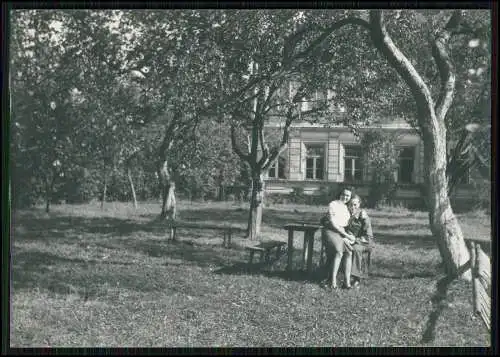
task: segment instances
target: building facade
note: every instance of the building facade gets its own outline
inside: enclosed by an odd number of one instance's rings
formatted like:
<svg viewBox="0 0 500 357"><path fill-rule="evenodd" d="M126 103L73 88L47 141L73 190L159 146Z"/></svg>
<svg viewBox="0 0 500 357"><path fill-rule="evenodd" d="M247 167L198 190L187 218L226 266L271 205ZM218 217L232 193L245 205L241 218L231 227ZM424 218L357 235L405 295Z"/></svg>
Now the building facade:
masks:
<svg viewBox="0 0 500 357"><path fill-rule="evenodd" d="M369 184L373 173L373 169L368 161L367 155L362 149L360 141L352 132L350 128L343 126L333 126L327 127L305 123L298 123L291 128L289 140L286 148L265 175L266 186L266 192L272 194L289 194L297 187L303 188L304 193L311 195L320 194L326 188L333 188L344 184L353 186L362 197L368 195ZM379 124L373 127L359 128L360 134L364 131L376 128L392 133L396 141L396 146L398 154L398 167L393 174L397 184L396 200L400 200L411 206L422 206L422 190L424 182L424 160L423 143L418 133L407 123L397 123ZM472 193L466 176L463 183L456 192L455 198L467 199Z"/></svg>

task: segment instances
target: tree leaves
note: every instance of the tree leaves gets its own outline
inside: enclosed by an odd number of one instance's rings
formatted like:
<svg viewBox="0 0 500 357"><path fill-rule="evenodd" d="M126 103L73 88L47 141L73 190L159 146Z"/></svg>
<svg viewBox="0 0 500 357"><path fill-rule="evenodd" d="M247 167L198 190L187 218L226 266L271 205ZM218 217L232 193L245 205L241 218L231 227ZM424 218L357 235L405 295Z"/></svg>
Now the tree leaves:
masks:
<svg viewBox="0 0 500 357"><path fill-rule="evenodd" d="M319 122L326 117L333 123L373 122L381 118L403 117L411 122L415 104L403 82L373 47L366 31L359 27L345 26L319 41L322 32L338 20L354 16L364 18L366 11L352 10L230 10L205 9L201 10L56 10L12 10L12 117L15 154L19 163L36 162L40 164L30 166L37 170L46 170L54 160L54 155L66 155L60 162L78 162L82 165L97 164L96 158L112 155L120 163L131 147L157 145L165 128L172 124L172 110L181 110L176 127L190 127L193 133L211 120L235 125L241 129L252 127L253 101L258 92L261 119L281 122L283 128L287 118L307 119L299 109L305 99L317 98L316 90L336 92L334 97L318 100L310 106L310 122ZM483 10L463 12L462 20L473 32L464 31L451 39L451 55L457 71L457 94L446 120L450 135L471 119L489 121L490 31L490 20ZM387 27L395 42L410 59L434 93L440 88L436 67L430 56L429 36L451 13L447 10L390 10L386 12ZM291 80L301 89L299 95L288 88ZM251 71L251 63L258 63L258 70ZM178 142L186 139L179 130ZM194 150L189 160L197 160ZM38 147L40 151L27 149Z"/></svg>

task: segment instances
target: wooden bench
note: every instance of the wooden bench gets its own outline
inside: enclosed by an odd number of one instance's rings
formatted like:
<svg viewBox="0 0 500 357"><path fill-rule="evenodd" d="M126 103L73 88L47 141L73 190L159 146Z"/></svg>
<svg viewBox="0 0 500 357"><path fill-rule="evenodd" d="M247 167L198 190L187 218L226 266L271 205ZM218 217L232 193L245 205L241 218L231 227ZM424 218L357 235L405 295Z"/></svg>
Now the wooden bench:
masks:
<svg viewBox="0 0 500 357"><path fill-rule="evenodd" d="M186 221L169 221L170 231L170 239L175 241L176 237L177 229L182 228L191 229L210 230L223 231L223 246L226 248L230 248L231 242L232 234L236 232L246 232L246 229L241 227L228 224L220 224L202 223Z"/></svg>
<svg viewBox="0 0 500 357"><path fill-rule="evenodd" d="M260 253L260 259L261 263L264 259L267 263L270 259L271 250L276 249L276 258L278 259L282 252L282 247L288 243L285 242L272 240L268 241L262 242L254 246L251 246L244 248L249 251L249 263L251 264L253 261L254 253L256 252Z"/></svg>
<svg viewBox="0 0 500 357"><path fill-rule="evenodd" d="M491 253L491 240L483 239L465 238L470 252L470 263L472 278L472 284L473 306L474 312L481 317L488 330L491 330L491 263L490 258L483 249L485 249Z"/></svg>

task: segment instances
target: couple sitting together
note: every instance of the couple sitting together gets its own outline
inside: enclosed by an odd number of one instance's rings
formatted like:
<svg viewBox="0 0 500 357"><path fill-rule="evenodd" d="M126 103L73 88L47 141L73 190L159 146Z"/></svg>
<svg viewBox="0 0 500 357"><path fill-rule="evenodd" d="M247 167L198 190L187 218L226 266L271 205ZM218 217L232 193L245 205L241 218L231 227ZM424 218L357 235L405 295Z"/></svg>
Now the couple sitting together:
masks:
<svg viewBox="0 0 500 357"><path fill-rule="evenodd" d="M344 188L340 193L339 198L329 203L328 209L328 213L320 220L323 227L321 236L327 257L325 266L327 278L322 283L327 286L337 290L337 276L342 260L344 271L345 281L344 288L359 287L360 280L366 277L368 272L367 264L363 264L363 253L368 250L371 250L373 242L373 234L370 219L365 210L361 209L361 199L358 195L354 195L351 188Z"/></svg>

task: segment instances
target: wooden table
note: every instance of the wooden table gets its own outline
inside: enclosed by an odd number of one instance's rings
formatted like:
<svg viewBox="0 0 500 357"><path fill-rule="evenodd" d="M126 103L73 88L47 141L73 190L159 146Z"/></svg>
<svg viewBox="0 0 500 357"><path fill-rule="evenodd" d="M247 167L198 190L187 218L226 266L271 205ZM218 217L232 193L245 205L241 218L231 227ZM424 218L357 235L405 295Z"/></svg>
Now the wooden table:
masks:
<svg viewBox="0 0 500 357"><path fill-rule="evenodd" d="M314 224L303 222L297 222L284 225L284 229L288 231L288 253L287 270L290 270L292 265L293 249L294 251L293 245L294 231L304 232L303 239L303 250L302 261L303 263L307 261L307 272L311 273L312 269L312 262L314 242L314 235L316 231L322 228L322 226L318 224Z"/></svg>

